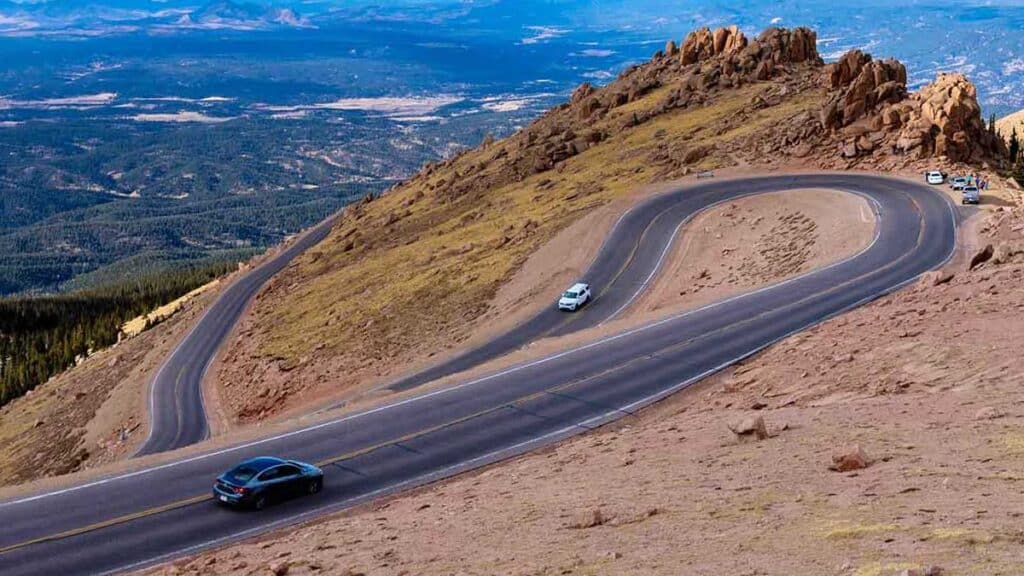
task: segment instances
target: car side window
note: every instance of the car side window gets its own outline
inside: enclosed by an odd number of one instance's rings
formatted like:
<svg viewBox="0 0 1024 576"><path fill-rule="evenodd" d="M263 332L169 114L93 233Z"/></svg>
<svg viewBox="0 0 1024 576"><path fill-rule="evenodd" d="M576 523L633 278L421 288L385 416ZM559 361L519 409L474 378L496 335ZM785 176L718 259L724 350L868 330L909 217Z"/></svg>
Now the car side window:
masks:
<svg viewBox="0 0 1024 576"><path fill-rule="evenodd" d="M285 465L278 468L279 473L278 477L289 477L297 475L301 472L299 470L297 467L290 465Z"/></svg>
<svg viewBox="0 0 1024 576"><path fill-rule="evenodd" d="M261 481L265 481L272 480L276 478L280 477L281 467L276 467L267 470L261 473L258 478Z"/></svg>

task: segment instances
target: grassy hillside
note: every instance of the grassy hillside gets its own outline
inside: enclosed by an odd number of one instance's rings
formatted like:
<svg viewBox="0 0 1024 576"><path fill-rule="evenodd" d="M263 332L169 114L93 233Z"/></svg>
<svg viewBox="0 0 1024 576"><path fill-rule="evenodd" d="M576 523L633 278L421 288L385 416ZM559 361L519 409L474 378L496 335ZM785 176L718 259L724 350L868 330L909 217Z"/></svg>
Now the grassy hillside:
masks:
<svg viewBox="0 0 1024 576"><path fill-rule="evenodd" d="M332 348L351 350L351 331L361 332L360 340L375 348L416 346L420 335L408 326L440 333L480 314L502 281L506 281L532 251L582 214L642 184L682 175L685 171L711 169L734 164L729 157L712 151L705 156L698 149L689 162L678 168L673 161L687 154L687 142L701 142L703 146L742 138L778 120L820 104L814 92L776 106L743 114L750 101L767 87L755 85L727 94L709 106L662 115L647 123L619 134L571 159L552 173L543 172L493 190L482 190L449 202L437 196L443 181L481 166L492 171L508 145L501 143L470 152L433 174L420 178L352 211L324 244L301 260L290 281L303 281L295 291L285 291L288 302L269 311L267 353L293 362L321 342ZM596 126L612 125L658 100L667 87L617 111ZM740 114L744 121L716 134Z"/></svg>
<svg viewBox="0 0 1024 576"><path fill-rule="evenodd" d="M964 155L988 149L974 144L976 114L952 120L934 115L945 126L933 131L932 121L919 118L924 95L907 95L904 68L896 62L874 62L860 51L845 59L846 67L825 66L816 53L814 31L769 29L751 41L734 28L694 31L678 46L671 41L647 63L627 69L605 87L579 86L569 99L505 140L491 141L443 163L428 165L417 175L377 197L350 206L328 238L277 277L259 296L252 313L225 359L220 379L249 394L228 393L236 419L261 419L302 401L305 392L330 386L335 394L357 373L381 376L412 361L428 358L465 339L480 322L498 290L539 247L585 214L643 185L728 166L771 166L794 160L813 167L895 169L934 164L934 156L950 152L929 138L944 131L972 145L963 147ZM946 100L952 92L961 108L977 108L967 80L956 77L930 89ZM954 80L970 90L945 90Z"/></svg>
<svg viewBox="0 0 1024 576"><path fill-rule="evenodd" d="M570 103L561 105L509 139L488 143L440 164L427 166L419 175L380 196L350 206L327 240L300 258L261 294L254 308L254 329L243 337L257 344L262 360L284 371L300 371L323 357L348 359L357 368L382 359L409 358L436 352L437 343L459 341L485 310L496 292L537 248L584 214L644 184L680 177L691 172L737 165L734 153L791 118L810 116L821 108L825 94L818 80L821 61L780 65L775 79L693 89L693 76L674 54L660 56L650 64L630 70L604 89L579 88ZM260 410L242 410L247 414L278 410L286 403L270 398ZM243 378L259 378L260 370L245 370ZM288 386L300 379L290 372Z"/></svg>

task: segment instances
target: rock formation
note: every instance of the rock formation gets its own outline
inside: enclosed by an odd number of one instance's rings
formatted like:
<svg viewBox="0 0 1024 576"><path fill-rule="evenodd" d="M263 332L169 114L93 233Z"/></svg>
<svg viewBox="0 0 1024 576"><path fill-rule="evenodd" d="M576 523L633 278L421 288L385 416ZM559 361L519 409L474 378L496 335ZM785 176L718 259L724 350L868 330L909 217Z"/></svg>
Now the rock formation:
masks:
<svg viewBox="0 0 1024 576"><path fill-rule="evenodd" d="M829 129L849 125L880 104L902 100L906 95L906 83L907 75L905 67L896 60L876 61L859 50L852 50L835 63L828 66L827 71L828 87L832 92L822 112L822 124Z"/></svg>
<svg viewBox="0 0 1024 576"><path fill-rule="evenodd" d="M711 85L710 80L726 79L724 85L739 85L743 80L767 80L774 75L779 65L809 62L815 64L821 63L816 47L816 32L806 28L798 28L791 30L772 28L766 30L756 39L751 41L735 26L712 31L705 27L690 33L684 40L678 52L679 63L684 67L707 62L713 65L693 70L700 73L704 86ZM665 57L676 57L674 49L671 54L667 51Z"/></svg>
<svg viewBox="0 0 1024 576"><path fill-rule="evenodd" d="M934 83L925 86L918 92L908 95L906 85L907 75L905 67L895 60L878 61L858 50L852 50L826 69L826 86L830 94L820 113L820 125L842 137L841 155L850 158L877 152L919 158L943 156L954 162L968 162L1001 157L1001 143L989 133L982 118L975 87L961 74L940 74Z"/></svg>

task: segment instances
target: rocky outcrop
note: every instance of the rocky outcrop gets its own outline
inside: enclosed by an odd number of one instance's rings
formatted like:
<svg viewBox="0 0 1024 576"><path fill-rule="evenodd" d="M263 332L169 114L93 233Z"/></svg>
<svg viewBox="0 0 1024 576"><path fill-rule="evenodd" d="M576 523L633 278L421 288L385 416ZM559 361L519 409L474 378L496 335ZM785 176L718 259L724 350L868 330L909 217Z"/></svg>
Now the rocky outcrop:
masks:
<svg viewBox="0 0 1024 576"><path fill-rule="evenodd" d="M877 61L858 50L852 50L835 63L828 66L826 75L829 87L832 92L821 114L823 125L828 128L836 128L848 125L862 117L867 112L873 110L880 104L901 101L906 95L906 83L907 75L905 67L896 60Z"/></svg>
<svg viewBox="0 0 1024 576"><path fill-rule="evenodd" d="M733 66L749 72L759 67L762 62L769 61L774 64L785 63L800 63L810 61L820 61L816 47L816 32L807 28L798 28L791 30L772 28L766 29L755 41L749 41L743 33L735 25L727 28L719 28L712 32L709 28L702 28L690 33L684 40L680 52L680 57L682 65L690 65L720 56L737 56L732 62Z"/></svg>
<svg viewBox="0 0 1024 576"><path fill-rule="evenodd" d="M1001 142L989 133L982 118L975 87L967 78L960 74L940 74L936 81L924 87L905 102L893 108L890 116L900 115L902 126L897 146L902 152L911 152L918 148L924 155L929 153L939 156L946 156L954 160L966 160L996 155Z"/></svg>
<svg viewBox="0 0 1024 576"><path fill-rule="evenodd" d="M713 103L723 92L756 84L744 113L771 108L798 97L819 96L824 91L824 105L813 104L759 131L757 137L712 149L696 144L682 144L654 159L665 170L678 175L710 154L743 158L752 163L775 162L797 157L803 162L841 169L868 164L883 170L896 169L935 157L967 162L998 157L997 145L982 124L974 87L960 75L946 75L914 95L907 92L907 69L896 60L874 60L870 55L855 49L826 67L817 52L815 31L805 28L770 28L751 39L735 26L716 29L702 28L689 33L681 42L670 40L647 62L627 68L615 80L602 87L581 83L569 99L505 140L488 145L489 158L460 170L457 176L430 184L443 198L452 199L513 183L543 172L559 169L565 162L621 132L631 130L673 110L688 109ZM714 128L718 133L739 127L728 123ZM446 161L444 167L457 163L457 158ZM642 105L629 105L647 98Z"/></svg>
<svg viewBox="0 0 1024 576"><path fill-rule="evenodd" d="M823 65L816 49L816 33L808 28L791 29L769 28L754 39L749 39L735 26L713 30L703 28L690 33L681 43L671 40L646 63L629 67L605 87L595 87L588 83L581 84L566 103L553 109L499 145L493 146L494 154L492 166L501 166L500 170L477 170L460 174L458 179L444 183L444 195L451 198L462 196L473 190L488 189L521 180L535 174L555 169L567 159L582 153L617 132L634 128L669 110L702 105L714 98L719 91L793 75L798 67L805 72ZM617 110L667 86L672 87L663 98L624 114ZM695 162L705 149L694 147L691 151Z"/></svg>
<svg viewBox="0 0 1024 576"><path fill-rule="evenodd" d="M768 28L752 42L735 26L713 30L705 27L690 33L683 41L678 57L681 65L686 66L715 61L710 68L716 77L731 77L735 75L751 80L766 80L772 77L780 64L821 63L816 48L816 32L806 28L798 28L791 30L776 28ZM701 72L707 75L707 70L702 68ZM732 80L728 84L737 84Z"/></svg>
<svg viewBox="0 0 1024 576"><path fill-rule="evenodd" d="M840 136L839 153L846 158L875 154L905 155L916 158L943 157L955 162L965 162L995 158L1001 155L1001 143L988 132L982 119L975 87L961 74L940 74L934 83L925 86L919 92L908 94L906 85L907 73L904 65L892 59L880 61L859 50L852 50L826 68L825 81L829 96L819 114L822 127Z"/></svg>

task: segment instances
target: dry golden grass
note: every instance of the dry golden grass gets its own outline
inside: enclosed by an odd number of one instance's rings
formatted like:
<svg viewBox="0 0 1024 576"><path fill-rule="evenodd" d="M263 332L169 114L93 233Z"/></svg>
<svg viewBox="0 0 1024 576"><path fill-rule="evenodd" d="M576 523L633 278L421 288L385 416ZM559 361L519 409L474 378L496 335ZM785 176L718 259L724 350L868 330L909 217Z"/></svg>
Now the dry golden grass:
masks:
<svg viewBox="0 0 1024 576"><path fill-rule="evenodd" d="M854 576L896 576L907 570L919 569L923 567L919 564L910 562L873 562L861 567L855 571Z"/></svg>
<svg viewBox="0 0 1024 576"><path fill-rule="evenodd" d="M147 326L162 322L176 313L189 301L219 284L220 280L218 279L199 287L176 299L148 313L141 315L126 322L121 327L121 332L127 337L137 336L145 330Z"/></svg>
<svg viewBox="0 0 1024 576"><path fill-rule="evenodd" d="M900 528L898 525L890 523L855 523L846 522L836 524L828 528L825 534L825 538L830 540L843 539L851 539L898 531Z"/></svg>
<svg viewBox="0 0 1024 576"><path fill-rule="evenodd" d="M501 141L467 152L447 166L414 179L348 215L325 242L302 257L267 296L274 304L259 307L263 337L261 352L292 368L308 360L316 348L334 355L350 353L357 357L386 357L400 350L414 351L427 336L457 334L482 312L502 282L507 281L533 251L587 211L620 197L636 187L673 176L658 160L701 146L710 151L689 166L691 170L713 169L734 164L731 157L716 150L717 144L749 136L781 120L820 105L821 93L800 93L776 106L751 111L749 104L754 96L768 88L768 84L753 84L740 89L723 91L710 104L661 114L635 127L621 128L635 112L657 106L671 86L661 88L636 101L617 108L592 127L612 134L608 139L565 161L560 167L496 189L475 191L451 200L435 192L461 175L499 170L503 155L515 153L509 141Z"/></svg>

